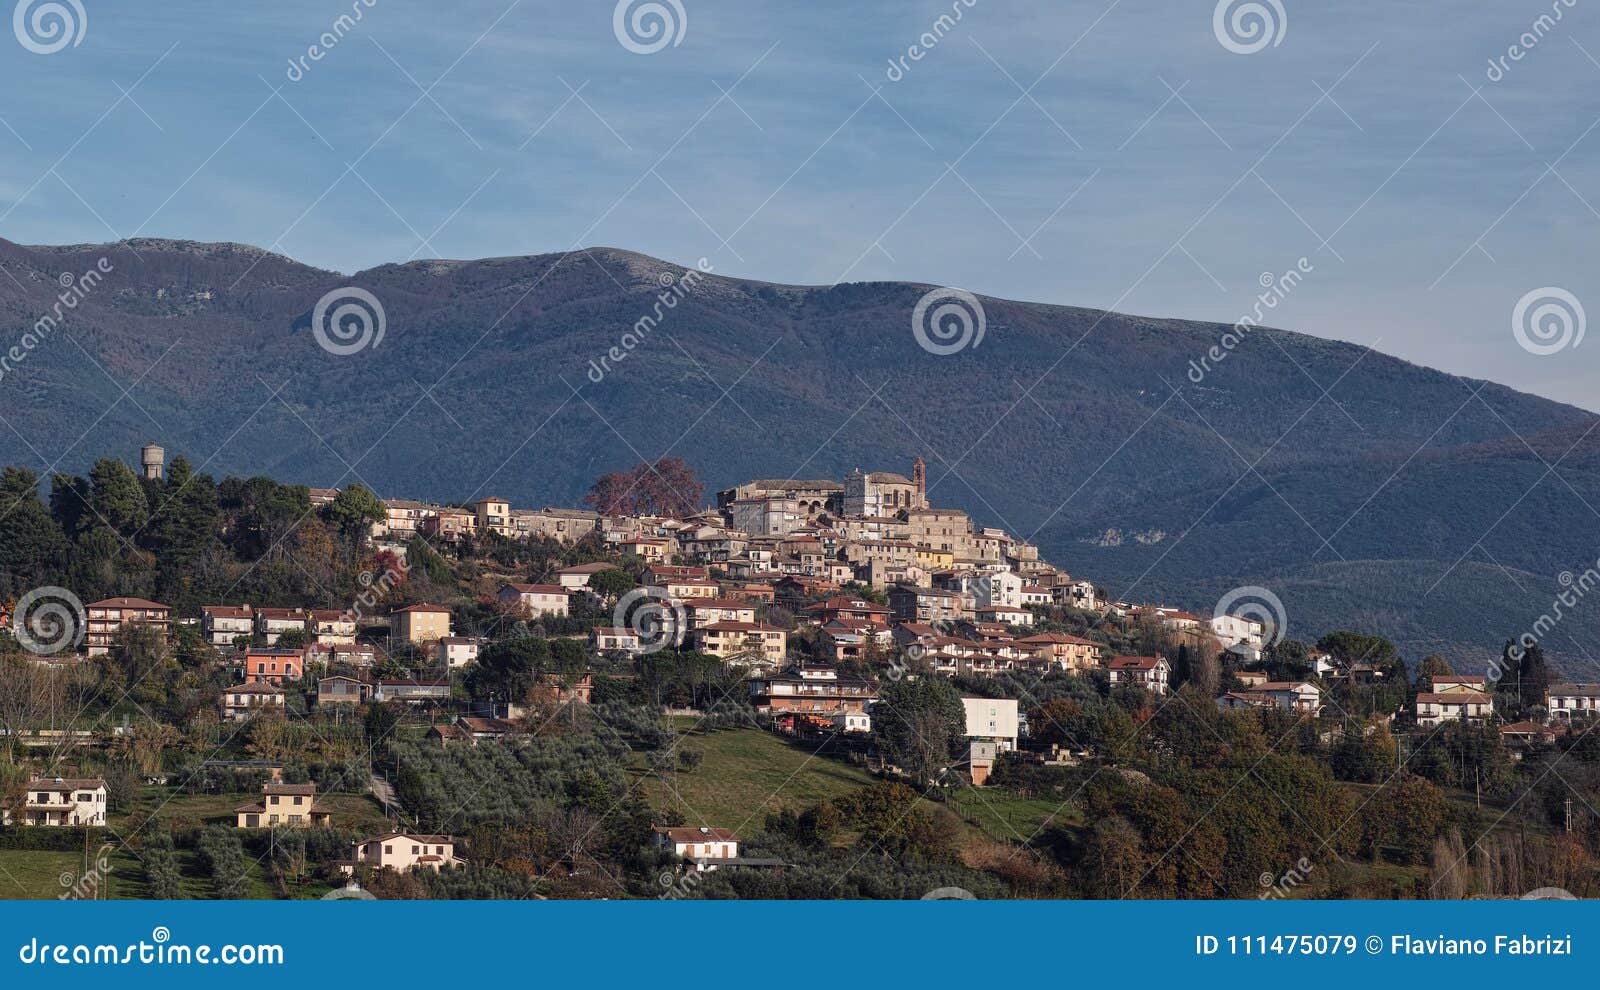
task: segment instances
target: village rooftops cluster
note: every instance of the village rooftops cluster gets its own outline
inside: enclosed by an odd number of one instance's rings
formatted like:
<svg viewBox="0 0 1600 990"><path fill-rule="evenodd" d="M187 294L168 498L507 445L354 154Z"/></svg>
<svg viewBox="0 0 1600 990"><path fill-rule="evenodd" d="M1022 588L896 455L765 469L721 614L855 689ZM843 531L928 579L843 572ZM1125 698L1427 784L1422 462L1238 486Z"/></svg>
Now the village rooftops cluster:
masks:
<svg viewBox="0 0 1600 990"><path fill-rule="evenodd" d="M843 481L760 479L717 493L717 507L683 518L608 515L565 509L520 510L501 497L479 498L469 510L404 499L384 499L385 519L372 530L373 543L402 554L411 536L442 540L480 532L574 544L588 539L613 557L501 584L492 602L504 615L533 621L569 618L578 602L605 604L590 583L602 572L626 567L653 598L671 603L683 618L676 642L770 677L794 660L789 637L797 631L814 630L820 659L869 662L902 651L923 659L934 672L946 676L1105 669L1113 684L1137 684L1161 695L1169 688L1166 661L1118 658L1096 642L1056 632L1028 633L1041 607L1107 610L1177 632L1211 634L1220 646L1258 656L1264 643L1261 623L1231 615L1209 620L1166 606L1107 604L1094 584L1048 563L1034 546L999 529L976 526L964 511L930 505L925 465L919 458L908 473L854 470ZM333 608L282 607L249 602L204 605L199 614L200 631L235 670L237 682L217 701L222 719L235 721L286 708L289 694L314 666L339 670L318 680L312 696L317 704L442 703L451 695L450 673L472 666L485 640L458 632L451 607L420 600L371 616ZM168 636L175 619L169 605L123 596L88 605L88 652L107 652L126 626L141 625ZM586 640L598 654L638 654L659 646L644 640L637 629L611 621L591 625ZM427 675L382 680L369 673L388 651L409 643L436 661ZM329 504L340 494L334 489L312 489L313 504ZM794 618L792 624L773 623L767 614L775 605ZM1262 703L1263 697L1241 695L1228 703ZM864 714L837 704L829 715Z"/></svg>
<svg viewBox="0 0 1600 990"><path fill-rule="evenodd" d="M759 479L718 493L716 507L683 518L607 515L564 509L517 510L502 498L479 499L470 511L402 499L384 500L386 519L372 529L373 544L401 554L413 535L449 543L474 533L552 540L610 558L558 568L525 580L506 580L479 601L503 617L536 622L602 615L585 632L591 651L624 658L663 647L617 617L597 575L619 571L674 614L671 646L700 650L744 672L747 701L779 730L801 736L865 737L871 730L880 684L859 673L908 662L932 675L965 678L1014 672L1095 674L1111 687L1168 696L1177 682L1169 656L1121 654L1102 642L1036 626L1056 609L1093 611L1225 660L1218 707L1275 709L1294 717L1316 718L1324 708L1323 689L1308 680L1272 679L1261 667L1270 646L1263 622L1244 615L1204 616L1166 605L1108 601L1094 583L1043 560L1037 548L998 529L976 526L964 511L930 506L920 458L908 474L854 471L842 481ZM538 675L532 695L479 708L462 696L454 673L473 666L489 640L457 630L457 609L437 601L387 605L369 617L354 610L233 603L204 605L196 618L176 618L168 605L124 595L87 604L86 652L113 650L132 626L170 637L175 623L194 623L234 676L216 703L223 721L239 721L286 710L300 698L330 708L388 703L419 707L433 720L426 737L439 745L477 745L525 735L530 704L588 704L594 685L591 673ZM7 819L37 825L105 824L105 781L35 778ZM978 784L1028 730L1017 700L965 698L969 750L965 764ZM1413 700L1416 725L1487 724L1495 718L1493 687L1483 675L1436 676ZM239 828L299 828L331 824L332 811L312 786L273 779L235 813ZM460 863L452 837L393 832L356 843L347 867L439 868ZM657 827L657 843L697 870L740 865L739 839L724 828ZM1548 691L1548 720L1502 727L1507 742L1545 742L1568 720L1600 716L1600 685L1561 684ZM1316 680L1379 681L1382 669L1314 653L1309 659ZM383 657L405 645L430 662L402 678L377 674ZM313 501L331 501L338 492L313 489Z"/></svg>

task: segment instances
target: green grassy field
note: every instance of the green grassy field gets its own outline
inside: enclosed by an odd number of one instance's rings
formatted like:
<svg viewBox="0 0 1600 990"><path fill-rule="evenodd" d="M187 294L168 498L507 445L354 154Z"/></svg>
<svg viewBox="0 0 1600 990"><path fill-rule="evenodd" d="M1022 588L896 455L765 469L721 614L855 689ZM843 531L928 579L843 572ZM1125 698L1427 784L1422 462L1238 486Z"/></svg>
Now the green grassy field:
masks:
<svg viewBox="0 0 1600 990"><path fill-rule="evenodd" d="M69 892L73 897L111 899L135 896L140 871L136 860L121 853L111 854L107 861L111 865L107 881L95 890L92 884L78 884L78 878L84 875L84 856L82 852L64 852L37 850L0 850L0 899L56 899ZM96 853L91 849L91 871Z"/></svg>
<svg viewBox="0 0 1600 990"><path fill-rule="evenodd" d="M640 786L653 807L676 810L687 822L759 832L767 815L783 808L800 811L824 800L839 797L875 781L866 771L793 745L763 730L746 729L692 736L681 742L680 749L701 751L703 764L690 773L669 773L665 782L646 772L644 756L640 754L636 771L642 776Z"/></svg>
<svg viewBox="0 0 1600 990"><path fill-rule="evenodd" d="M184 830L214 824L235 825L234 809L257 799L254 793L210 794L183 794L166 787L145 787L127 814L111 816L111 827L129 833L154 813L164 828ZM391 826L371 795L334 794L319 797L318 802L331 808L334 826L379 834ZM180 849L176 852L184 897L202 900L216 896L210 875L195 850ZM113 897L148 897L142 866L130 857L114 873L110 892ZM254 899L276 899L282 896L271 880L267 865L253 862L250 873L249 898ZM70 860L73 854L0 852L0 868L9 868L8 856L64 856ZM0 872L0 898L25 896ZM310 885L290 893L291 898L314 897L326 892L326 886ZM39 871L25 862L19 868L28 868L30 877Z"/></svg>
<svg viewBox="0 0 1600 990"><path fill-rule="evenodd" d="M182 828L212 824L234 825L237 820L233 809L257 800L259 795L247 793L223 794L182 794L165 787L146 787L127 815L113 816L110 825L121 828L131 822L143 822L153 811L168 828ZM370 795L334 794L318 796L318 805L327 805L332 812L334 825L365 831L385 831L389 825L379 805Z"/></svg>
<svg viewBox="0 0 1600 990"><path fill-rule="evenodd" d="M703 763L691 773L669 773L664 781L645 771L646 761L641 754L635 768L645 795L653 807L675 810L689 823L731 828L747 836L760 831L768 815L783 808L800 812L820 802L842 796L878 780L866 771L831 757L819 755L765 731L749 729L688 737L679 747L704 753ZM998 841L1024 841L1033 837L1047 819L1054 825L1069 825L1080 820L1076 808L1062 808L1059 800L1021 798L997 788L968 788L953 792L948 807L973 828Z"/></svg>
<svg viewBox="0 0 1600 990"><path fill-rule="evenodd" d="M948 806L965 820L998 841L1026 843L1036 837L1044 826L1062 827L1080 823L1081 816L1077 809L1053 798L1025 798L998 788L964 788L951 794Z"/></svg>

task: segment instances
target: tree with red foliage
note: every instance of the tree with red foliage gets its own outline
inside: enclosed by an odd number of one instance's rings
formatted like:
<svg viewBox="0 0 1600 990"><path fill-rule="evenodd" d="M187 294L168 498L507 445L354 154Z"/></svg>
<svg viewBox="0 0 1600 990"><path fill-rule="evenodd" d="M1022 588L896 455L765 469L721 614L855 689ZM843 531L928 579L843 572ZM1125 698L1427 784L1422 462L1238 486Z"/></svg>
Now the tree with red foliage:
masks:
<svg viewBox="0 0 1600 990"><path fill-rule="evenodd" d="M634 481L633 472L611 472L598 478L582 502L601 515L613 516L627 514L633 495Z"/></svg>
<svg viewBox="0 0 1600 990"><path fill-rule="evenodd" d="M676 457L663 457L653 463L643 462L626 472L611 472L600 477L583 500L585 505L604 515L661 515L681 518L693 514L699 510L704 488L686 461Z"/></svg>

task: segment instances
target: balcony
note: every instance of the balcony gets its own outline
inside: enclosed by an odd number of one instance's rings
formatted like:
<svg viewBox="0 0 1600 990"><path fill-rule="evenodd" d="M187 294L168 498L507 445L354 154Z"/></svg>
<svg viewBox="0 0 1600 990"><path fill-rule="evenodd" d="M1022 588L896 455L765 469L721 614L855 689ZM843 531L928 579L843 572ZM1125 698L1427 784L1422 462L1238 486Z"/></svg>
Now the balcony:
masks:
<svg viewBox="0 0 1600 990"><path fill-rule="evenodd" d="M782 684L771 684L765 693L775 697L853 697L870 698L876 693L870 687L842 686L837 685L825 686L797 686Z"/></svg>

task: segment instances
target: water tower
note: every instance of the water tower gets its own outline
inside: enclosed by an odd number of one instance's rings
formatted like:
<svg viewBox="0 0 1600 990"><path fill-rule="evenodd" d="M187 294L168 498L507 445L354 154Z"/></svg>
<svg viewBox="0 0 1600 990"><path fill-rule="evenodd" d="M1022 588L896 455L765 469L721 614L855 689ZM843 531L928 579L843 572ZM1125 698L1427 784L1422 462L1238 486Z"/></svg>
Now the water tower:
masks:
<svg viewBox="0 0 1600 990"><path fill-rule="evenodd" d="M151 443L141 447L141 460L144 478L152 480L159 480L163 477L164 465L164 449L158 445Z"/></svg>

